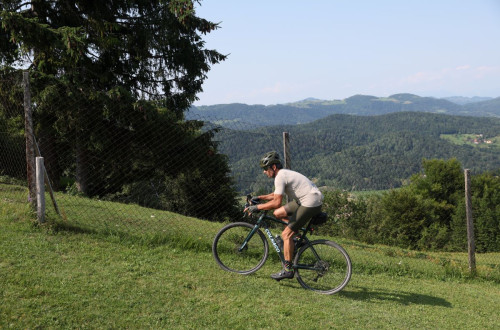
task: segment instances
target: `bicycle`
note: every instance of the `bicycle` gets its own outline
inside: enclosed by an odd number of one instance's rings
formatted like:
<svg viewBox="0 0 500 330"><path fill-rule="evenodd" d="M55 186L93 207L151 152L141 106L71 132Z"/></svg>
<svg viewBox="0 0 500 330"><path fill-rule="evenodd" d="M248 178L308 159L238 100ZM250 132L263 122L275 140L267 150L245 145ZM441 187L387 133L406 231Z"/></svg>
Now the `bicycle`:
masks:
<svg viewBox="0 0 500 330"><path fill-rule="evenodd" d="M333 294L342 290L349 282L352 272L351 260L347 252L338 244L329 240L322 239L310 241L306 235L313 232L313 226L326 222L327 214L323 212L310 220L305 228L302 228L294 239L295 244L293 266L296 278L302 287L323 294ZM269 229L269 220L287 226L287 222L270 215L265 211L262 212L255 224L244 222L237 222L226 225L216 234L212 246L213 255L218 265L224 270L245 275L254 273L263 266L269 254L269 244L261 228L265 232L272 245L278 254L282 263L285 263L282 248ZM259 203L248 194L245 207Z"/></svg>

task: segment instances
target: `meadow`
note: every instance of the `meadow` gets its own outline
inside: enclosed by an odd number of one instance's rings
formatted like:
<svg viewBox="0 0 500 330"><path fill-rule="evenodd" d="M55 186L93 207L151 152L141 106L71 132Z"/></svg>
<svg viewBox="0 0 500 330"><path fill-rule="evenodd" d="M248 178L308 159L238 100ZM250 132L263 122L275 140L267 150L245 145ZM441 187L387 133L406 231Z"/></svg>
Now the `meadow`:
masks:
<svg viewBox="0 0 500 330"><path fill-rule="evenodd" d="M353 263L353 276L347 287L338 294L327 296L304 290L296 280L275 282L268 277L281 266L273 252L263 268L254 275L244 276L222 271L215 263L210 250L213 237L223 224L186 217L174 213L143 209L133 205L120 205L122 213L108 213L101 200L80 202L78 212L66 209L67 220L62 220L49 209L46 225L37 223L27 203L15 197L4 184L0 188L0 328L231 328L235 329L270 328L322 329L327 328L470 328L493 329L499 325L500 283L496 278L497 267L489 268L477 261L490 275L473 278L467 275L463 254L418 252L378 245L368 245L339 238L331 238L344 246L351 256ZM87 222L95 216L100 216L101 221ZM77 204L79 197L72 197Z"/></svg>

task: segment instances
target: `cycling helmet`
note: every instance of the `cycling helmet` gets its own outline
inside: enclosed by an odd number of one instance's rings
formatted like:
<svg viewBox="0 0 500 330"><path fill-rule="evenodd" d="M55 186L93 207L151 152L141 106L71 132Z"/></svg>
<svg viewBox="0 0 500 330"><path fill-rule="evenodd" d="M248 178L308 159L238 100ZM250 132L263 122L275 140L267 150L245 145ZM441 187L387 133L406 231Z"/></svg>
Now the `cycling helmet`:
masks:
<svg viewBox="0 0 500 330"><path fill-rule="evenodd" d="M281 166L281 162L278 153L274 151L269 151L271 152L266 153L262 159L260 161L260 167L264 169L266 169L270 166L274 164L280 164Z"/></svg>

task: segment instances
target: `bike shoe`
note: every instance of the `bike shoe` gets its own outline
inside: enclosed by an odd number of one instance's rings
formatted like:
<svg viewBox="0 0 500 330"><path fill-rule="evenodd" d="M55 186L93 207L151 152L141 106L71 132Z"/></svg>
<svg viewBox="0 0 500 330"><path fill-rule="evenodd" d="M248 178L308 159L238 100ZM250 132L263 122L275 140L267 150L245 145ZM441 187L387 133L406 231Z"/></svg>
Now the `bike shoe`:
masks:
<svg viewBox="0 0 500 330"><path fill-rule="evenodd" d="M294 276L294 272L293 270L289 271L283 270L282 271L274 274L271 274L271 278L275 279L275 280L279 281L283 279L292 279Z"/></svg>

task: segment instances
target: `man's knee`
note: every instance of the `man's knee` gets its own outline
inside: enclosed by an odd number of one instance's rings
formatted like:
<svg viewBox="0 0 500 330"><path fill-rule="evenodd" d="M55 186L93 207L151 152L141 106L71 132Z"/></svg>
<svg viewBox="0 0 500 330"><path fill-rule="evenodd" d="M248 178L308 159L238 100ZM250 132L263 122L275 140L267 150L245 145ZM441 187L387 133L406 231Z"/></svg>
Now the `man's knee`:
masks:
<svg viewBox="0 0 500 330"><path fill-rule="evenodd" d="M286 217L287 215L286 211L285 211L284 207L279 207L281 208L275 209L273 213L275 217L281 219Z"/></svg>

